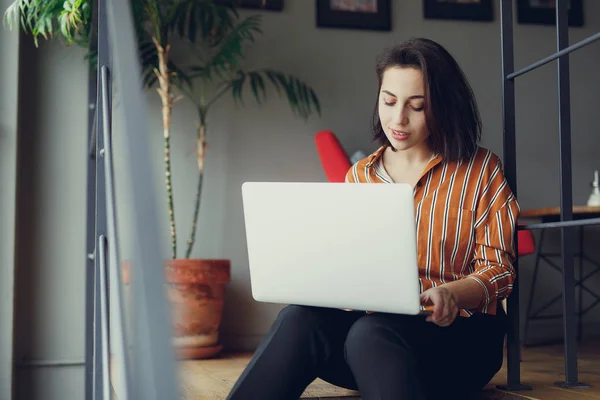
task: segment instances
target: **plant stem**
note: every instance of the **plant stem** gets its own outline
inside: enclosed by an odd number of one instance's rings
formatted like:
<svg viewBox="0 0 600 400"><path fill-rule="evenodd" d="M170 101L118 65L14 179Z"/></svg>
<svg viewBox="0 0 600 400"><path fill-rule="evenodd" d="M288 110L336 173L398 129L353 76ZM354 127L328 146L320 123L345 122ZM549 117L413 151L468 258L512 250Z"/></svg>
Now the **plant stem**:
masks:
<svg viewBox="0 0 600 400"><path fill-rule="evenodd" d="M198 182L195 203L193 221L191 232L188 241L188 245L186 253L186 258L190 258L193 246L194 246L196 233L197 229L197 222L199 214L200 205L202 188L203 178L203 173L199 173Z"/></svg>
<svg viewBox="0 0 600 400"><path fill-rule="evenodd" d="M165 181L168 200L168 206L170 223L171 245L171 257L176 259L177 249L176 231L171 170L170 145L170 129L171 115L174 99L168 69L168 65L169 45L164 49L154 37L153 39L158 52L159 69L155 71L159 84L157 91L161 97L162 105L163 132L164 138Z"/></svg>
<svg viewBox="0 0 600 400"><path fill-rule="evenodd" d="M203 179L204 165L206 145L206 125L202 122L198 124L197 141L197 160L199 171L198 185L197 188L194 212L192 227L186 253L186 258L190 258L191 252L195 241L195 237L197 229L197 223L201 199ZM200 120L203 120L202 116Z"/></svg>
<svg viewBox="0 0 600 400"><path fill-rule="evenodd" d="M232 83L228 83L224 85L224 86L208 103L205 108L206 110L207 111L216 101L232 87Z"/></svg>

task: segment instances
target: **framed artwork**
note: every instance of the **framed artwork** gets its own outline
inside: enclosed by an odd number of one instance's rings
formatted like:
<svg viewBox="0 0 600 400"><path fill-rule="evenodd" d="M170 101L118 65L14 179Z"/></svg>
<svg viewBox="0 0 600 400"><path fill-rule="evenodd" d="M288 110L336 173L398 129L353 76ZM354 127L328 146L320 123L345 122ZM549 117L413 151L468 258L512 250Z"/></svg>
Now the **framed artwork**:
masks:
<svg viewBox="0 0 600 400"><path fill-rule="evenodd" d="M517 0L517 22L523 24L556 25L556 0ZM568 21L570 26L583 26L583 7L582 0L569 0Z"/></svg>
<svg viewBox="0 0 600 400"><path fill-rule="evenodd" d="M357 29L391 31L391 0L316 0L316 15L317 27Z"/></svg>
<svg viewBox="0 0 600 400"><path fill-rule="evenodd" d="M283 0L217 0L217 2L226 3L232 4L232 2L241 8L256 9L260 9L272 11L283 11Z"/></svg>
<svg viewBox="0 0 600 400"><path fill-rule="evenodd" d="M493 21L494 17L492 0L423 0L423 5L424 17L427 19L450 19L459 20L482 21Z"/></svg>

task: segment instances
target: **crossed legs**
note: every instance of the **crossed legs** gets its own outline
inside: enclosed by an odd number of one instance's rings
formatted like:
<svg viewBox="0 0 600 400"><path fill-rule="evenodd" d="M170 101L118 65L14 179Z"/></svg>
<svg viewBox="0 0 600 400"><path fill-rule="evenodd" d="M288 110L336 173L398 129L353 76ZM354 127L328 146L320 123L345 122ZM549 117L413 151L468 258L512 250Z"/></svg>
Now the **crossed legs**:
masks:
<svg viewBox="0 0 600 400"><path fill-rule="evenodd" d="M501 318L484 315L467 318L458 318L450 327L442 328L425 321L424 317L387 314L371 314L305 306L289 306L283 309L230 393L228 400L254 399L275 400L296 400L315 378L320 378L338 386L359 390L363 400L417 400L433 398L442 394L447 398L452 394L465 398L483 387L500 368L502 360L503 333Z"/></svg>

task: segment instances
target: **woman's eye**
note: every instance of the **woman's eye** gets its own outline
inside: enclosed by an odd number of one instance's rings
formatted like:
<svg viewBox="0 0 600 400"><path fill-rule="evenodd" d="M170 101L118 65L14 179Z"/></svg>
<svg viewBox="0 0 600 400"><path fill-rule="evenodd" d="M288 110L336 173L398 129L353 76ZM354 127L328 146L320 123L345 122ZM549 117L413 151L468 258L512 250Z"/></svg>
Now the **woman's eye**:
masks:
<svg viewBox="0 0 600 400"><path fill-rule="evenodd" d="M424 108L424 106L417 107L415 106L411 106L411 108L415 111L422 111Z"/></svg>
<svg viewBox="0 0 600 400"><path fill-rule="evenodd" d="M391 98L388 102L388 100L384 98L383 100L385 105L390 106L391 106L395 104L395 101L392 99Z"/></svg>

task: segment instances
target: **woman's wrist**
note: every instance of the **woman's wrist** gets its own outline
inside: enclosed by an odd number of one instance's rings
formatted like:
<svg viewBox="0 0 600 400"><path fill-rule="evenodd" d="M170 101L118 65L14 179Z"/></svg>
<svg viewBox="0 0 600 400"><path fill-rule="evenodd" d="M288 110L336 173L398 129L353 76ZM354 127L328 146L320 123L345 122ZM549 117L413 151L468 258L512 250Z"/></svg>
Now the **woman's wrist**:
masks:
<svg viewBox="0 0 600 400"><path fill-rule="evenodd" d="M485 295L481 286L481 284L472 279L465 279L467 278L447 283L441 286L447 289L453 296L459 309L474 309L479 307Z"/></svg>

